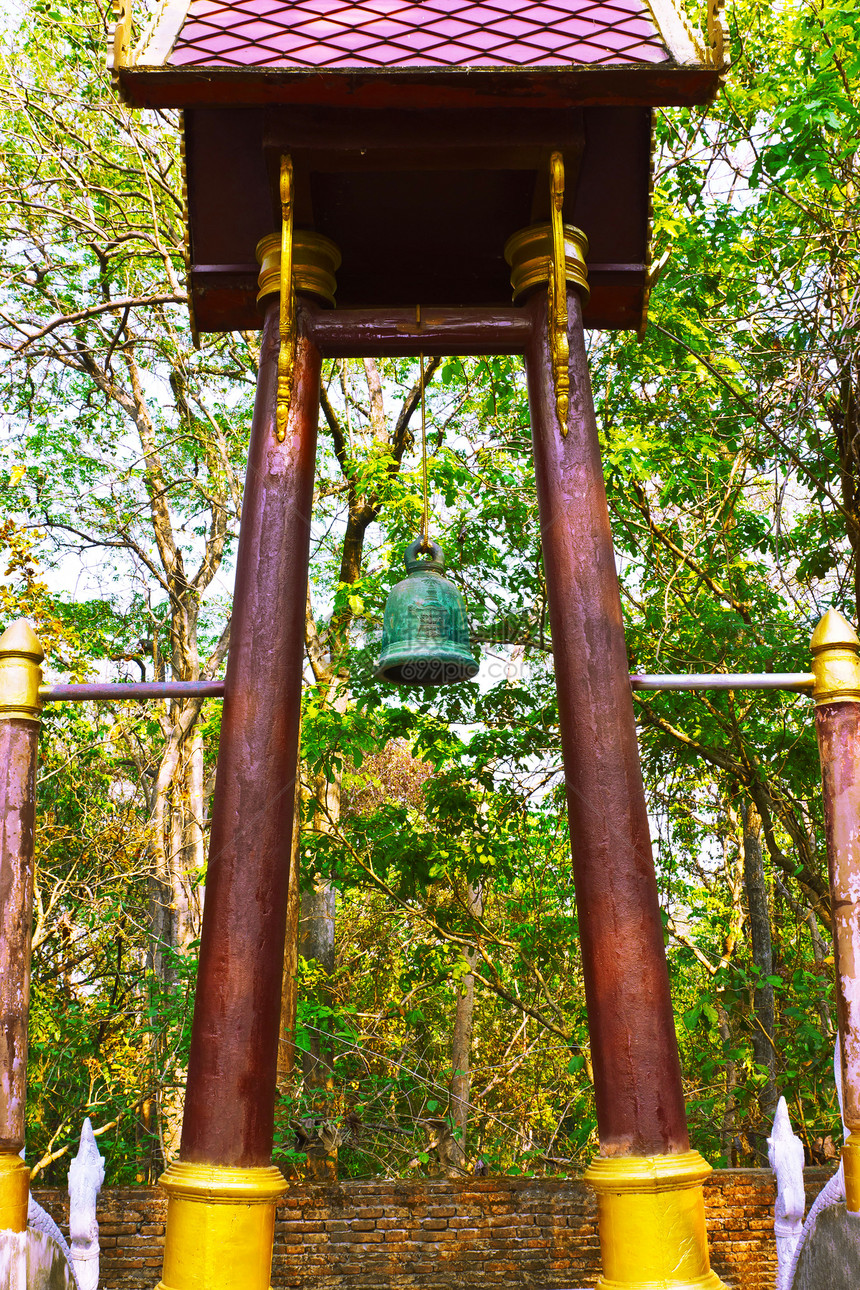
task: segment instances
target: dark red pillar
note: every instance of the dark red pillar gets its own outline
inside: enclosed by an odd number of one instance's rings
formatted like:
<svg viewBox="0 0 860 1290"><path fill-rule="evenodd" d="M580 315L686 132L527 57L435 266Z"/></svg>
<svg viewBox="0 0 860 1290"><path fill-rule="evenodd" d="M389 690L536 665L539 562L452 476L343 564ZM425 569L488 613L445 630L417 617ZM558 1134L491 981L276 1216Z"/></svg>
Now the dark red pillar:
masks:
<svg viewBox="0 0 860 1290"><path fill-rule="evenodd" d="M836 993L842 1076L842 1118L850 1133L841 1150L847 1210L860 1214L860 642L855 631L837 610L830 609L817 626L812 638L816 730L822 771L825 833L831 894Z"/></svg>
<svg viewBox="0 0 860 1290"><path fill-rule="evenodd" d="M269 302L265 319L242 514L229 655L213 809L201 948L181 1147L181 1161L230 1166L264 1166L271 1158L286 911L297 758L304 645L304 628L319 393L320 352L304 331L300 310L292 397L285 441L278 443L275 430L278 335L278 299Z"/></svg>
<svg viewBox="0 0 860 1290"><path fill-rule="evenodd" d="M23 620L12 625L0 637L0 1231L26 1231L30 1172L17 1153L24 1147L34 870L36 775L39 728L42 648L30 626Z"/></svg>
<svg viewBox="0 0 860 1290"><path fill-rule="evenodd" d="M539 291L530 302L533 326L526 358L544 566L547 582L584 978L588 1010L601 1154L661 1155L688 1151L689 1144L649 826L641 773L618 584L578 296L569 293L570 405L567 436L563 437L556 415L545 294Z"/></svg>
<svg viewBox="0 0 860 1290"><path fill-rule="evenodd" d="M1 720L0 725L0 923L4 932L0 940L0 1069L5 1074L0 1089L0 1151L20 1152L24 1145L31 928L32 924L36 753L40 728L36 720Z"/></svg>
<svg viewBox="0 0 860 1290"><path fill-rule="evenodd" d="M843 1117L846 1123L860 1126L860 946L860 703L841 701L816 706L815 721L822 770L825 829L832 904L832 915L838 1020L843 1050Z"/></svg>

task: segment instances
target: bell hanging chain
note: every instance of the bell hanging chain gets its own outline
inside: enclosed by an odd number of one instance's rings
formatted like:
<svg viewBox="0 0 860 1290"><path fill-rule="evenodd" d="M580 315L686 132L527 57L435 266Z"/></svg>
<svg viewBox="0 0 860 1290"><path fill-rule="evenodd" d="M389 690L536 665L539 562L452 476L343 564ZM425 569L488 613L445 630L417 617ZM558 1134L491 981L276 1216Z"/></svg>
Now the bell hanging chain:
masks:
<svg viewBox="0 0 860 1290"><path fill-rule="evenodd" d="M295 317L295 300L292 269L294 208L293 197L293 168L291 158L283 154L280 165L280 193L282 220L281 238L279 335L280 341L277 369L276 436L278 442L284 442L290 403L296 340Z"/></svg>
<svg viewBox="0 0 860 1290"><path fill-rule="evenodd" d="M568 428L569 396L569 352L565 249L562 211L563 207L565 178L563 158L561 152L554 152L550 159L550 173L552 260L548 283L549 307L549 336L556 401L556 410L562 437L566 437Z"/></svg>
<svg viewBox="0 0 860 1290"><path fill-rule="evenodd" d="M426 419L425 384L424 352L419 355L420 365L421 426L422 442L422 477L423 499L422 542L422 551L430 550L429 527L429 500L428 477ZM420 326L420 306L417 306L417 319Z"/></svg>

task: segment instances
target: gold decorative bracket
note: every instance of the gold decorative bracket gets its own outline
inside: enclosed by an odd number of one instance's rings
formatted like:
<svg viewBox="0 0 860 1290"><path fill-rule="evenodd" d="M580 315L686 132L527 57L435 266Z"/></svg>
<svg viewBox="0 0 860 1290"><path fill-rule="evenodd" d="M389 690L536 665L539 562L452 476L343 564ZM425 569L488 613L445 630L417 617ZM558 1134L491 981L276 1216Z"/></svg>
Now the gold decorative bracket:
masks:
<svg viewBox="0 0 860 1290"><path fill-rule="evenodd" d="M179 117L181 196L182 202L183 236L183 252L187 300L192 341L195 349L200 350L200 338L195 315L191 283L191 269L192 257L191 253L190 218L188 191L188 175L185 118L185 112L180 110Z"/></svg>
<svg viewBox="0 0 860 1290"><path fill-rule="evenodd" d="M569 405L569 350L564 227L562 214L565 180L563 158L561 152L554 152L550 159L550 174L552 257L551 270L548 281L549 309L549 336L556 401L556 410L562 437L567 436Z"/></svg>
<svg viewBox="0 0 860 1290"><path fill-rule="evenodd" d="M296 322L295 295L293 279L293 229L294 225L293 170L291 158L283 154L280 165L280 192L282 219L280 271L280 314L279 327L280 345L277 370L276 432L277 442L283 442L285 438L291 396L296 344Z"/></svg>

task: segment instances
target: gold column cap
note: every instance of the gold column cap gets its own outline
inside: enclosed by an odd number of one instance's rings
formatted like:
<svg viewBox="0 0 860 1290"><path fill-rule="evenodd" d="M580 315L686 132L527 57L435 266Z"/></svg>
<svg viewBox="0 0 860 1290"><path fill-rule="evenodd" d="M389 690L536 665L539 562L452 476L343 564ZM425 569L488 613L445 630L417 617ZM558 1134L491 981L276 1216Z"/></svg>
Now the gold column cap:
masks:
<svg viewBox="0 0 860 1290"><path fill-rule="evenodd" d="M532 289L549 281L552 274L552 225L548 222L529 226L514 233L505 244L504 252L505 260L512 267L510 276L514 303L518 303ZM582 231L569 224L563 224L566 280L578 291L584 302L589 298L586 258L588 250L588 239Z"/></svg>
<svg viewBox="0 0 860 1290"><path fill-rule="evenodd" d="M43 706L38 690L42 680L41 664L45 656L38 638L29 623L23 618L8 627L0 638L0 719L22 718L27 719L38 719Z"/></svg>
<svg viewBox="0 0 860 1290"><path fill-rule="evenodd" d="M300 229L293 232L293 278L297 294L311 295L331 307L335 305L336 271L341 265L341 255L335 243L321 233ZM257 303L280 290L281 233L266 235L256 246L256 255L259 266Z"/></svg>
<svg viewBox="0 0 860 1290"><path fill-rule="evenodd" d="M37 663L41 663L44 659L45 655L38 638L27 620L22 618L11 624L0 636L0 655L10 654L30 658Z"/></svg>
<svg viewBox="0 0 860 1290"><path fill-rule="evenodd" d="M860 639L854 629L839 611L831 607L819 622L811 638L812 667L815 680L813 695L816 705L837 702L860 702Z"/></svg>

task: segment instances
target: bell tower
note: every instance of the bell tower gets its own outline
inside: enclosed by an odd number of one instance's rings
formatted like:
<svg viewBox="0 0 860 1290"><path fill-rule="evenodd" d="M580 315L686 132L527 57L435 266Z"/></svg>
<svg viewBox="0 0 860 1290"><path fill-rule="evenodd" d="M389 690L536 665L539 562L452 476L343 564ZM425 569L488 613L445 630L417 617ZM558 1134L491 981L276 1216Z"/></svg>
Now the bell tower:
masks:
<svg viewBox="0 0 860 1290"><path fill-rule="evenodd" d="M111 62L120 93L134 106L181 108L188 234L188 281L194 324L200 332L262 327L261 361L250 444L212 825L209 871L180 1160L163 1177L169 1207L162 1290L267 1290L275 1203L287 1185L271 1162L279 1001L297 749L306 585L321 361L324 356L518 354L525 359L601 1147L586 1176L597 1191L605 1290L717 1290L721 1283L709 1269L702 1187L710 1168L689 1144L613 550L584 341L585 328L644 329L653 276L649 245L653 110L663 105L703 105L716 93L726 66L718 0L708 0L706 37L700 41L672 0L164 0L140 31L129 0L121 0Z"/></svg>

